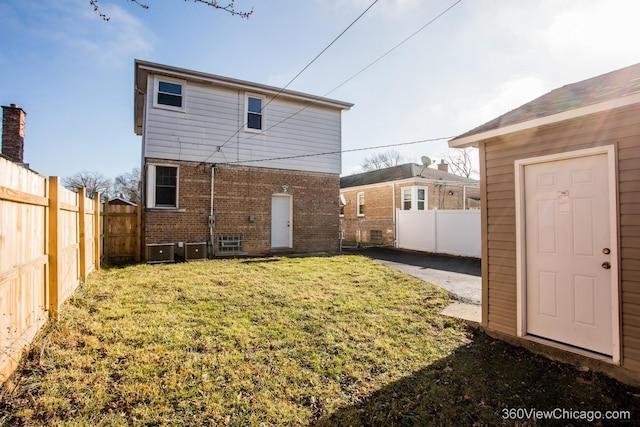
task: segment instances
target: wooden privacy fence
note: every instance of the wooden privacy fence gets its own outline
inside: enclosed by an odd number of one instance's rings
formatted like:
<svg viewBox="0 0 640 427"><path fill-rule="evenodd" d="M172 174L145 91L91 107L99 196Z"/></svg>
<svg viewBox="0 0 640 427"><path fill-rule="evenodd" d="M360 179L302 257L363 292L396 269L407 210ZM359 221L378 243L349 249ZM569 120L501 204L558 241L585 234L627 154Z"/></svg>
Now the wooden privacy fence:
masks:
<svg viewBox="0 0 640 427"><path fill-rule="evenodd" d="M141 250L142 210L140 206L120 205L111 205L107 203L104 207L101 217L103 228L103 233L101 237L103 240L103 264L117 264L131 262L139 262L141 259Z"/></svg>
<svg viewBox="0 0 640 427"><path fill-rule="evenodd" d="M100 246L99 196L94 201L85 197L84 190L76 193L61 187L57 177L46 178L0 157L0 384L4 381L16 367L22 352L31 342L37 332L50 317L56 318L61 306L81 282L86 280L88 274L99 268Z"/></svg>

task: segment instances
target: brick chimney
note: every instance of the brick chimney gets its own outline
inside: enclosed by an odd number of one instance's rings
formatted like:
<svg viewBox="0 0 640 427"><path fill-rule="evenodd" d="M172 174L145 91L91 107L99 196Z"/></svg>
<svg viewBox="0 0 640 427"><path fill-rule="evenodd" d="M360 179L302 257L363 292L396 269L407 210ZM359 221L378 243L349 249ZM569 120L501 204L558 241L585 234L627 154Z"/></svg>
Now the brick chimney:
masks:
<svg viewBox="0 0 640 427"><path fill-rule="evenodd" d="M2 132L2 154L15 163L24 164L24 139L25 121L26 113L16 103L9 106L2 106L3 111Z"/></svg>
<svg viewBox="0 0 640 427"><path fill-rule="evenodd" d="M438 170L441 171L448 173L449 172L448 167L449 166L447 163L446 164L442 158L441 161L437 166Z"/></svg>

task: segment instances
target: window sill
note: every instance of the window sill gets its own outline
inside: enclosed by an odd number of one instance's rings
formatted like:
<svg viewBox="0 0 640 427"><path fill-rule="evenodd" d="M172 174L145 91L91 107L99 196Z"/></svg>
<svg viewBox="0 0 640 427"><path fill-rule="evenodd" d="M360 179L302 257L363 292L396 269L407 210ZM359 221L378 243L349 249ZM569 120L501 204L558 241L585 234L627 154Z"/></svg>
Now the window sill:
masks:
<svg viewBox="0 0 640 427"><path fill-rule="evenodd" d="M186 212L186 209L184 208L161 207L151 207L153 208L149 208L145 209L148 211L167 212L178 212L182 213Z"/></svg>

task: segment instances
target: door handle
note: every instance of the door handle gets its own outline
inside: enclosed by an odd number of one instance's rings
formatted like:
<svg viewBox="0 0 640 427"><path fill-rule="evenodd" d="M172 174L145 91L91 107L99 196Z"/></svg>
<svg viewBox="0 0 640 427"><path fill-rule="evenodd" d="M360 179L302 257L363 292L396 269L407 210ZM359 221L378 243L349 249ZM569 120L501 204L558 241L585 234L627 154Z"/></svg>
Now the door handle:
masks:
<svg viewBox="0 0 640 427"><path fill-rule="evenodd" d="M610 269L611 267L611 266L610 262L603 262L602 264L602 268L606 269Z"/></svg>

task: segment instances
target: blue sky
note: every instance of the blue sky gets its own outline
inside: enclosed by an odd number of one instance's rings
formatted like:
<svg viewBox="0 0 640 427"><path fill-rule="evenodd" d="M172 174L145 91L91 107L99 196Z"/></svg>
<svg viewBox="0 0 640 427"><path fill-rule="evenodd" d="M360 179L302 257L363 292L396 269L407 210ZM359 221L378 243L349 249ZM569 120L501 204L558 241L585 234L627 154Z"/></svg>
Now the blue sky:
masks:
<svg viewBox="0 0 640 427"><path fill-rule="evenodd" d="M27 111L25 161L44 175L68 176L85 169L114 177L140 165L141 141L133 132L133 62L135 58L282 87L349 24L374 0L236 0L237 9L255 9L248 21L184 0L148 0L148 11L125 0L99 1L103 12L112 18L104 23L85 0L0 0L0 104L17 103ZM458 135L557 87L640 62L640 52L635 45L640 38L640 2L633 0L463 0L446 14L370 68L328 96L356 104L343 115L343 149L353 149ZM289 87L295 90L324 96L457 1L453 0L380 0L373 8ZM448 149L445 141L402 146L396 149L408 160L418 161L423 154L438 160ZM343 175L358 171L362 159L374 151L363 151L343 154Z"/></svg>

